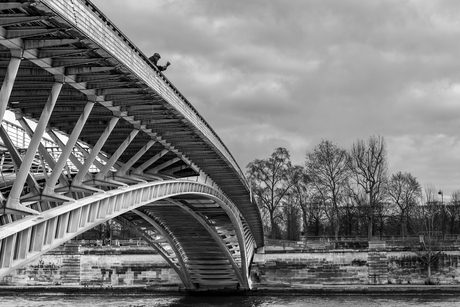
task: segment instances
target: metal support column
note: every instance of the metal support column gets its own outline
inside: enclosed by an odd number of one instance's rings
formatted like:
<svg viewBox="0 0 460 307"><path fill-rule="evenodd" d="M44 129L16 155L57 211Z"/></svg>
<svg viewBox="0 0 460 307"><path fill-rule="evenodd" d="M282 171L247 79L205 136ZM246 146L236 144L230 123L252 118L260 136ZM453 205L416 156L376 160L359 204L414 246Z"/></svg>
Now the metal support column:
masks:
<svg viewBox="0 0 460 307"><path fill-rule="evenodd" d="M56 164L50 177L46 183L43 193L54 193L55 186L58 179L62 170L66 164L68 159L71 154L81 132L91 112L95 102L88 101L73 130L66 144L63 148L60 156Z"/></svg>
<svg viewBox="0 0 460 307"><path fill-rule="evenodd" d="M163 149L163 150L151 158L133 171L132 173L137 175L142 174L144 170L159 159L163 156L167 154L170 151L167 149Z"/></svg>
<svg viewBox="0 0 460 307"><path fill-rule="evenodd" d="M24 185L37 150L42 138L54 107L64 82L55 81L51 90L51 93L43 110L36 128L34 135L29 144L29 146L20 168L16 175L16 179L10 192L10 194L5 207L14 208L26 208L20 204L19 198L24 187ZM29 212L37 214L39 212Z"/></svg>
<svg viewBox="0 0 460 307"><path fill-rule="evenodd" d="M52 131L48 131L48 134L51 138L59 147L63 152L66 147L66 146L58 136L51 130ZM78 159L73 153L72 150L68 158L74 165L77 169L80 169L82 166L82 164Z"/></svg>
<svg viewBox="0 0 460 307"><path fill-rule="evenodd" d="M115 173L113 177L116 180L129 183L145 182L145 180L134 178L130 176L126 176L127 171L156 143L156 141L155 140L151 140L141 148L134 156Z"/></svg>
<svg viewBox="0 0 460 307"><path fill-rule="evenodd" d="M23 196L20 198L21 202L47 201L60 202L75 201L75 200L66 196L57 194L53 191L46 194L43 189L37 193L33 190L28 194ZM40 141L38 149L40 154L45 160L50 168L56 169L56 162L46 149ZM25 119L20 115L16 117L20 124L32 140L35 133ZM61 177L61 180L67 181L62 172L62 167L57 174L58 178ZM44 175L47 181L49 180L46 173ZM46 172L44 164L43 166L44 172Z"/></svg>
<svg viewBox="0 0 460 307"><path fill-rule="evenodd" d="M107 175L112 167L118 160L123 153L139 132L138 129L133 130L106 163L100 171L92 181L92 184L97 185L107 185L116 186L125 185L124 183L113 181L115 180L108 180ZM85 184L89 184L87 181Z"/></svg>
<svg viewBox="0 0 460 307"><path fill-rule="evenodd" d="M0 92L0 122L3 121L4 116L9 100L11 93L19 68L22 57L23 49L12 49L11 52L12 56L8 65L6 73Z"/></svg>
<svg viewBox="0 0 460 307"><path fill-rule="evenodd" d="M72 182L72 188L82 188L88 192L95 192L100 190L89 187L83 186L83 180L87 173L97 156L100 151L110 135L110 134L117 123L120 117L113 117L95 145L91 150L90 156L86 159L82 167L74 178Z"/></svg>

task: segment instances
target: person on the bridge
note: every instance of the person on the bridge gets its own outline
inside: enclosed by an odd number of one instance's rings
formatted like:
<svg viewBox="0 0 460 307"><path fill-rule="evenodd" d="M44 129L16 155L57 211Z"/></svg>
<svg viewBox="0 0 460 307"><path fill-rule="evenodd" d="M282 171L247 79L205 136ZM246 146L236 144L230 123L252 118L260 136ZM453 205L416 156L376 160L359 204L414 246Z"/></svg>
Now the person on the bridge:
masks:
<svg viewBox="0 0 460 307"><path fill-rule="evenodd" d="M157 64L159 59L161 58L160 54L158 53L156 53L148 59L161 71L165 71L169 65L171 65L169 61L163 66Z"/></svg>

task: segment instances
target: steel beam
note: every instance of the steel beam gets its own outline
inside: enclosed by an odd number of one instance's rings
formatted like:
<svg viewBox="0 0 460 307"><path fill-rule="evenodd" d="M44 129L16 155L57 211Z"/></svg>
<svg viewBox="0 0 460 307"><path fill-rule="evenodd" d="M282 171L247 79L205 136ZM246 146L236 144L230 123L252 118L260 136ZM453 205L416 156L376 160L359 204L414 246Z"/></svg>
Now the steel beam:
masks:
<svg viewBox="0 0 460 307"><path fill-rule="evenodd" d="M22 58L23 50L15 49L11 49L11 57L0 91L0 123L3 119L8 104L12 89L14 85L14 82L16 78L20 64Z"/></svg>
<svg viewBox="0 0 460 307"><path fill-rule="evenodd" d="M181 160L179 157L176 157L159 165L153 168L146 172L146 174L152 174L156 173L165 168Z"/></svg>
<svg viewBox="0 0 460 307"><path fill-rule="evenodd" d="M75 125L73 130L66 143L62 150L61 154L56 164L50 177L46 183L44 190L45 193L50 193L54 190L61 171L63 170L70 156L83 128L85 123L89 116L94 105L94 102L88 101L79 119Z"/></svg>
<svg viewBox="0 0 460 307"><path fill-rule="evenodd" d="M120 117L112 117L108 125L93 148L92 147L89 157L85 161L82 167L74 178L72 182L72 186L79 187L77 186L82 186L83 180L87 173L90 167L93 163L97 156L100 151L110 135L110 134L117 123Z"/></svg>
<svg viewBox="0 0 460 307"><path fill-rule="evenodd" d="M163 149L162 151L158 153L133 171L132 173L135 174L139 175L143 173L144 170L159 159L163 156L167 154L170 151L167 149Z"/></svg>
<svg viewBox="0 0 460 307"><path fill-rule="evenodd" d="M51 92L41 116L36 128L34 135L29 144L29 146L20 168L18 172L14 183L11 189L9 197L5 206L15 209L21 206L19 198L23 189L24 184L28 175L30 167L31 166L40 142L42 138L53 109L63 85L62 81L60 82L54 82Z"/></svg>
<svg viewBox="0 0 460 307"><path fill-rule="evenodd" d="M139 130L135 129L128 136L119 147L96 176L97 179L104 180L107 174L117 161L129 145L134 139L139 132Z"/></svg>
<svg viewBox="0 0 460 307"><path fill-rule="evenodd" d="M20 201L23 202L48 201L61 202L74 201L74 199L58 194L53 191L49 191L49 193L44 193L43 189L39 189L38 191L32 191L28 194L20 197ZM38 148L40 154L46 161L51 168L55 168L55 161L40 141ZM22 116L16 116L18 121L29 136L32 140L34 133L30 126ZM58 174L63 181L67 181L62 172L62 167L58 173ZM44 175L48 182L45 164L43 168Z"/></svg>

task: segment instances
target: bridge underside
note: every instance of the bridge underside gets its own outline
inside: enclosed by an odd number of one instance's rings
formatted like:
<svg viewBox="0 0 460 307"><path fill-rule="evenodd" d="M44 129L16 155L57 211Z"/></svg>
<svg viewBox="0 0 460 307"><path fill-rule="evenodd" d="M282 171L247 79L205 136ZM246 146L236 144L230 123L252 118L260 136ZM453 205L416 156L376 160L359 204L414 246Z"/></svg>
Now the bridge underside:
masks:
<svg viewBox="0 0 460 307"><path fill-rule="evenodd" d="M229 259L222 248L203 226L198 219L190 218L190 213L176 203L166 202L160 202L145 206L139 210L140 215L132 211L124 214L122 218L126 219L145 230L157 234L161 241L162 237L156 230L144 217L144 215L158 221L163 225L167 225L168 230L174 234L174 239L181 248L181 252L187 256L183 260L189 274L191 283L198 288L221 288L226 287L235 289L241 286L239 278ZM240 268L239 247L237 235L231 221L225 212L212 201L200 198L179 201L200 217L207 217L201 221L212 222L211 227L217 232L231 254L235 256L236 263Z"/></svg>
<svg viewBox="0 0 460 307"><path fill-rule="evenodd" d="M235 289L250 289L248 276L250 261L254 251L254 243L248 227L239 217L236 207L218 190L200 183L182 180L143 183L107 191L56 206L54 206L37 216L33 215L17 218L13 215L3 213L0 217L0 241L0 278L12 273L16 269L36 259L48 251L100 224L112 219L131 227L167 261L176 272L186 288L191 290L228 288Z"/></svg>
<svg viewBox="0 0 460 307"><path fill-rule="evenodd" d="M51 163L35 141L30 144L15 144L20 153L31 147L32 152L25 167L32 168L36 151L45 159L45 164L53 164L52 160L57 160L66 146L70 172L74 172L70 181L61 176L58 180L54 177L44 190L36 191L31 187L33 193L49 194L56 189L56 184L79 186L121 181L126 184L157 178L168 179L195 176L205 176L208 184L218 186L235 204L247 222L258 246L263 246L263 231L260 215L256 205L252 203L249 187L244 176L228 150L216 134L190 103L129 39L96 8L89 2L82 0L46 0L38 1L13 0L0 3L0 80L2 87L0 94L0 119L4 117L5 110L10 110L16 114L27 134L40 140L46 130L50 130L50 137L55 145L44 145L51 156ZM74 144L61 144L56 132L69 136L75 135L79 142ZM23 118L33 119L38 125L36 130L30 132ZM8 200L8 207L13 210L19 203L15 196ZM55 167L49 165L50 169L65 168L63 164L57 163ZM9 152L13 148L4 146ZM97 156L93 157L93 151L97 151Z"/></svg>
<svg viewBox="0 0 460 307"><path fill-rule="evenodd" d="M252 201L248 184L237 164L220 139L188 101L134 45L99 11L87 0L36 0L0 2L0 118L3 122L0 128L0 278L61 244L110 219L116 219L132 228L165 258L188 289L229 288L250 289L248 279L249 266L255 248L263 245L262 223L257 207ZM9 124L3 120L7 110L14 113L19 125Z"/></svg>

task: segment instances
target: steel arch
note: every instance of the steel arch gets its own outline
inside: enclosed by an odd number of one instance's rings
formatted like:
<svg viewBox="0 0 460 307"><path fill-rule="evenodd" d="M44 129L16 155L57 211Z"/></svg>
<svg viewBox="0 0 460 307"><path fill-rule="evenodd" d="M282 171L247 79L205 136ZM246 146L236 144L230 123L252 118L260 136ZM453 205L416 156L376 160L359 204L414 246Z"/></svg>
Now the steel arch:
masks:
<svg viewBox="0 0 460 307"><path fill-rule="evenodd" d="M0 278L10 273L15 269L32 261L41 255L66 242L89 229L106 221L160 200L187 195L198 195L215 201L227 214L231 221L236 234L240 252L232 254L239 266L239 271L235 274L242 277L238 280L240 289L248 289L250 286L248 282L248 273L249 261L254 251L254 241L242 216L236 207L222 192L206 184L185 180L152 182L123 187L77 200L73 203L69 202L43 212L38 216L29 216L0 227ZM177 270L186 288L192 289L196 286L187 278L186 265L182 258ZM154 240L147 240L151 244L155 245ZM184 257L176 252L176 257Z"/></svg>

